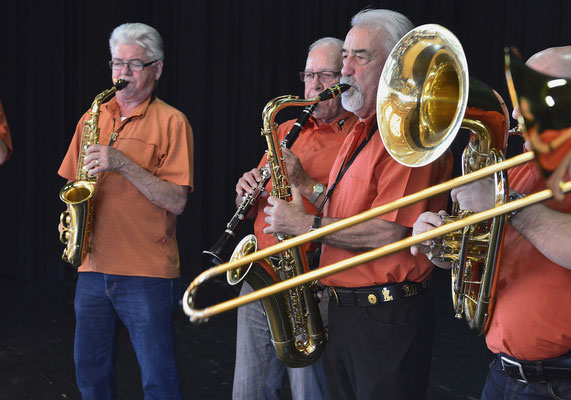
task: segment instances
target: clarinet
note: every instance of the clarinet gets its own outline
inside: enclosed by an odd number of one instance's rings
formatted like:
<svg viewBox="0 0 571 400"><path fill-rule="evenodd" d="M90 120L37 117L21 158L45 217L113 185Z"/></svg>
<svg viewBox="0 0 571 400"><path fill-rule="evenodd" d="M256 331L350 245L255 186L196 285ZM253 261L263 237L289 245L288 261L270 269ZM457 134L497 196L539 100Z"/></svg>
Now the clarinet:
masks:
<svg viewBox="0 0 571 400"><path fill-rule="evenodd" d="M220 265L227 259L229 251L228 245L241 226L250 210L264 190L271 177L269 169L265 166L259 169L261 176L261 180L251 194L246 194L230 221L226 224L226 229L222 235L214 245L208 250L204 250L203 254L207 260L213 265ZM326 89L312 99L316 102L306 107L305 107L290 131L280 143L284 147L290 148L293 144L314 110L318 102L328 100L339 96L352 86L342 83Z"/></svg>
<svg viewBox="0 0 571 400"><path fill-rule="evenodd" d="M252 192L245 195L242 200L235 213L226 225L226 229L222 235L214 245L208 250L204 250L203 253L208 262L214 265L218 265L222 264L229 254L229 249L228 244L236 235L247 215L265 188L271 177L268 167L266 166L258 168L262 178ZM287 135L279 144L290 149L317 105L317 103L305 107L300 115Z"/></svg>

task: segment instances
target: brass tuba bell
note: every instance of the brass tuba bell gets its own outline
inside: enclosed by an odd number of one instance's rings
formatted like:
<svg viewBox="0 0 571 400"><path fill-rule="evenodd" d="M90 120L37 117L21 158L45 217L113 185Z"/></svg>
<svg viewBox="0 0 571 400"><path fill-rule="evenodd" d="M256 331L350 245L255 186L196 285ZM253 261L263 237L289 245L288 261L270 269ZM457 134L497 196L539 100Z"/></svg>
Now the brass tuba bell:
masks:
<svg viewBox="0 0 571 400"><path fill-rule="evenodd" d="M507 116L500 99L491 88L469 76L466 59L461 44L451 32L440 26L431 24L418 27L408 33L393 49L387 60L380 79L377 97L377 118L382 140L387 150L396 161L410 167L424 166L437 160L450 146L461 127L470 131L470 139L462 158L462 174L467 174L491 164L503 161L507 138ZM506 219L504 215L443 236L437 259L452 262L452 295L456 316L460 319L463 313L471 329L482 334L487 328L486 324L493 309L494 284ZM507 202L508 192L507 174L502 171L495 174L496 188L496 206ZM458 210L456 205L447 222L470 215L470 210Z"/></svg>

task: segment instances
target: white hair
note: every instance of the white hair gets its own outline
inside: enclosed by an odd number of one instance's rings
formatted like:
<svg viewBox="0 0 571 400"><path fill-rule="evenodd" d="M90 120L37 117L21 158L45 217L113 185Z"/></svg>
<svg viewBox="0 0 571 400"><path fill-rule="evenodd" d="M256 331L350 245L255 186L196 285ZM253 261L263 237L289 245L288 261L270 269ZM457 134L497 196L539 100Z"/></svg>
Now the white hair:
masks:
<svg viewBox="0 0 571 400"><path fill-rule="evenodd" d="M112 33L109 42L110 50L113 57L116 46L120 44L137 45L146 50L148 56L152 61L164 59L163 42L159 32L154 28L143 23L125 23L115 28Z"/></svg>
<svg viewBox="0 0 571 400"><path fill-rule="evenodd" d="M386 34L386 38L383 42L382 47L385 52L385 56L388 56L390 52L399 40L407 33L414 28L413 23L404 15L394 11L383 9L365 9L354 15L351 21L351 27L373 28Z"/></svg>
<svg viewBox="0 0 571 400"><path fill-rule="evenodd" d="M332 37L325 37L317 40L310 45L308 49L308 54L312 52L311 51L317 47L324 46L326 45L338 48L340 54L341 54L344 42L342 40Z"/></svg>

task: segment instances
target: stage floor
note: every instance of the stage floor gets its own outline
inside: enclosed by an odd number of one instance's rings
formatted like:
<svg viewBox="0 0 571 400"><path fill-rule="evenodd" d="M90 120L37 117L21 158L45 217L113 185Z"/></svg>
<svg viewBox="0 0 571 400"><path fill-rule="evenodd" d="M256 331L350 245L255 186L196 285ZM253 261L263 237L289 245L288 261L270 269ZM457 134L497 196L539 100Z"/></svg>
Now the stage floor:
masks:
<svg viewBox="0 0 571 400"><path fill-rule="evenodd" d="M75 385L73 358L74 315L73 310L74 282L22 281L0 277L0 400L80 399L79 393ZM479 399L492 355L487 349L482 337L477 337L469 331L465 322L454 319L449 292L449 276L447 271L436 271L433 281L437 308L436 330L428 395L431 400ZM176 317L176 331L181 375L185 399L230 399L234 364L236 312L220 315L204 325L191 325L181 311ZM117 399L143 399L137 362L124 328L120 333L117 366ZM236 288L230 288L222 282L214 282L200 294L209 298L204 301L216 301L236 294ZM279 399L291 399L286 381Z"/></svg>

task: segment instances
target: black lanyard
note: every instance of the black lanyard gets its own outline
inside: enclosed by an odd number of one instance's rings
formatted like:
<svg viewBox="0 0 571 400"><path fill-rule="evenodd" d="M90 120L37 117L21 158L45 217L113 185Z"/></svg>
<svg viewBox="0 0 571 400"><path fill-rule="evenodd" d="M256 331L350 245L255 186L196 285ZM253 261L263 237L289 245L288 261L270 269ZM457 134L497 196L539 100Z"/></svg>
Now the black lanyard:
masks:
<svg viewBox="0 0 571 400"><path fill-rule="evenodd" d="M331 196L336 186L341 179L352 164L360 152L370 140L372 136L377 130L377 123L375 122L371 130L366 138L362 141L358 147L354 152L349 160L347 162L347 158L349 155L349 149L339 170L336 179L334 183L329 187L324 199L318 208L315 215L319 215L323 209L326 203Z"/></svg>

